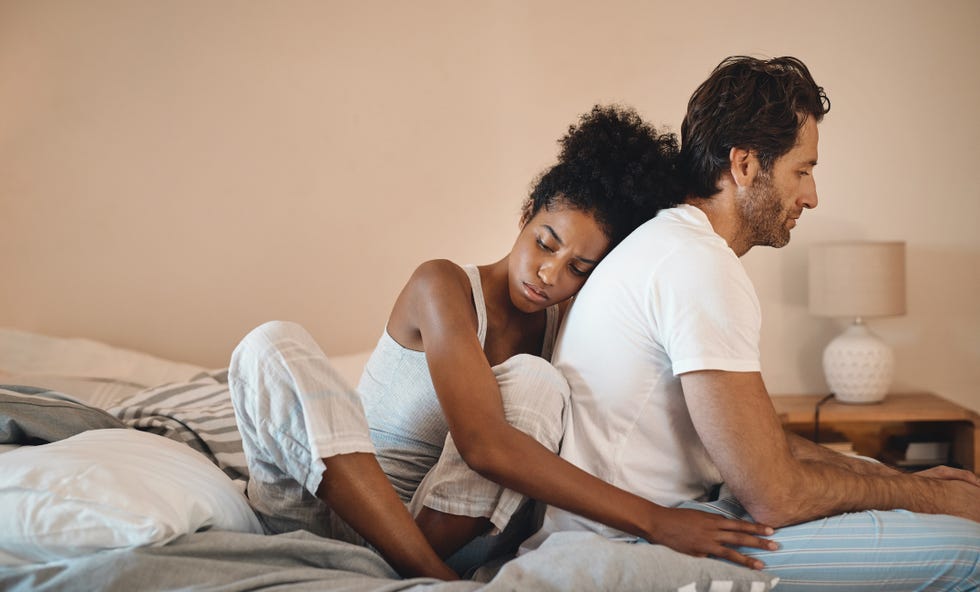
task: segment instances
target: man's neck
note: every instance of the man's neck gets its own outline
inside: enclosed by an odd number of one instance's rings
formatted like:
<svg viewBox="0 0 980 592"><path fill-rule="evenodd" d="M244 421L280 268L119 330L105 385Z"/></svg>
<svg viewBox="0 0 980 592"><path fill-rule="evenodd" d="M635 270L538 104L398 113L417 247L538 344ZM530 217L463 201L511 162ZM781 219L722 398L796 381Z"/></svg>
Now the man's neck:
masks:
<svg viewBox="0 0 980 592"><path fill-rule="evenodd" d="M706 215L715 233L722 237L739 258L743 255L753 246L742 235L742 227L735 203L734 192L723 189L709 198L704 198L688 196L684 202L698 208Z"/></svg>

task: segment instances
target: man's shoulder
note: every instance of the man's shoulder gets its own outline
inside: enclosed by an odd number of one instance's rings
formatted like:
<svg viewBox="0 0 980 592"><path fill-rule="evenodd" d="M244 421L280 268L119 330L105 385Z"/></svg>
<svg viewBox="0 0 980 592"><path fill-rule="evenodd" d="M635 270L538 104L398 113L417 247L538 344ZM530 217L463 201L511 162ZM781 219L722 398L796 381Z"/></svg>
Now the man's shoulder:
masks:
<svg viewBox="0 0 980 592"><path fill-rule="evenodd" d="M659 216L640 227L607 256L610 261L609 267L630 268L634 271L647 271L652 274L659 274L675 267L686 274L713 273L720 269L741 267L738 258L723 239L711 230L682 216Z"/></svg>
<svg viewBox="0 0 980 592"><path fill-rule="evenodd" d="M647 250L651 247L665 252L677 247L685 247L694 248L697 244L702 249L710 249L722 252L730 250L724 240L714 232L709 222L702 212L695 207L682 204L662 211L654 218L641 225L613 251Z"/></svg>

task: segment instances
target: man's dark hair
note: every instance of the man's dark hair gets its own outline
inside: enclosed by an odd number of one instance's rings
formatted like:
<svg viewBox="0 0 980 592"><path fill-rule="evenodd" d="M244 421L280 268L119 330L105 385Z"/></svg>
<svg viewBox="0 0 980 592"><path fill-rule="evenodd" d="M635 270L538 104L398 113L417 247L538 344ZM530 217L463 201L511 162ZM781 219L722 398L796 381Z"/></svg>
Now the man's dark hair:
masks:
<svg viewBox="0 0 980 592"><path fill-rule="evenodd" d="M681 167L688 195L707 198L717 193L720 175L730 167L730 151L734 146L754 151L763 169L769 171L776 159L790 151L796 143L799 130L810 116L819 123L830 108L830 102L822 87L817 85L806 66L795 57L782 57L765 60L744 56L732 56L722 61L692 95L681 130Z"/></svg>
<svg viewBox="0 0 980 592"><path fill-rule="evenodd" d="M644 121L631 107L613 105L605 106L596 105L590 112L581 116L577 124L570 126L567 134L559 141L561 148L558 162L539 176L522 208L522 227L539 211L556 206L569 207L591 214L614 246L639 225L653 217L661 209L676 205L684 195L677 170L678 149L676 135L665 131L661 132Z"/></svg>

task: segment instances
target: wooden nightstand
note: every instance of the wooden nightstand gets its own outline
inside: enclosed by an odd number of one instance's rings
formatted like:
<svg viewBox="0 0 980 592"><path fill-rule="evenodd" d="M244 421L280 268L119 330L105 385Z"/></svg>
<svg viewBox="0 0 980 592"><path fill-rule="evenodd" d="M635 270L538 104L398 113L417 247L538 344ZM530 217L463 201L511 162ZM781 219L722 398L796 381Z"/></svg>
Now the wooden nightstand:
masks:
<svg viewBox="0 0 980 592"><path fill-rule="evenodd" d="M824 434L831 430L841 433L851 441L859 454L876 458L885 456L887 443L892 436L950 441L950 460L968 469L978 473L980 461L980 415L931 393L891 394L882 403L864 405L844 404L831 399L820 406L820 433ZM814 436L815 407L824 395L773 395L771 399L782 422L788 429L812 440Z"/></svg>

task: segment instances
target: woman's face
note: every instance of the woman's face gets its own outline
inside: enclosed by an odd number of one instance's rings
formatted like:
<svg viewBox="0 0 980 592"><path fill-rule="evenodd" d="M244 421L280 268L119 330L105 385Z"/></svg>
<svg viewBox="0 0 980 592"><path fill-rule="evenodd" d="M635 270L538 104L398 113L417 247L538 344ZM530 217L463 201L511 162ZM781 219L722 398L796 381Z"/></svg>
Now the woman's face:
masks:
<svg viewBox="0 0 980 592"><path fill-rule="evenodd" d="M590 213L554 204L550 209L543 208L530 219L522 229L510 253L508 262L510 298L516 307L526 313L535 312L568 299L578 292L593 269L609 249L609 239Z"/></svg>

